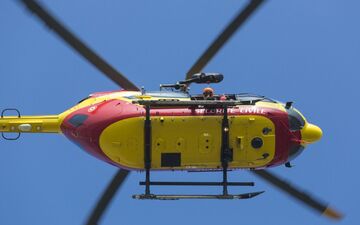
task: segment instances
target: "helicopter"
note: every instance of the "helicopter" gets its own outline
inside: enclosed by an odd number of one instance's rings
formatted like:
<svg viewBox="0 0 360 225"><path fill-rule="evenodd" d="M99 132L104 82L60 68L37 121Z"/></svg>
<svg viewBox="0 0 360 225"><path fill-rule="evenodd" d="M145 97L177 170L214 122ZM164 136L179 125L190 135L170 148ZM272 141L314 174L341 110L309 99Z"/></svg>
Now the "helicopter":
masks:
<svg viewBox="0 0 360 225"><path fill-rule="evenodd" d="M271 166L284 165L291 167L290 161L301 153L306 146L319 140L322 134L320 128L308 122L303 115L288 102L284 104L268 97L249 94L228 94L206 97L201 94L192 96L188 92L188 87L194 83L218 83L224 78L220 73L201 73L202 69L236 31L264 1L251 1L229 25L187 73L185 79L174 84L161 85L161 91L151 92L140 89L120 73L113 68L86 46L57 21L38 2L23 0L26 6L83 56L91 62L109 78L125 90L118 91L95 93L91 95L60 115L38 116L23 116L15 109L3 109L0 121L1 132L5 139L17 139L21 133L62 133L94 156L115 166L122 168L112 181L112 188L120 186L130 170L141 170L146 172L145 182L140 183L145 186L145 194L132 196L137 199L157 199L161 200L186 199L241 199L254 197L262 193L257 192L234 195L228 194L227 186L252 186L253 183L227 182L227 170L247 169L291 194L325 215L335 218L340 218L341 214L301 192L263 169ZM152 182L149 175L152 170L223 171L223 181L199 183L193 182ZM215 185L223 187L223 193L219 195L157 195L150 192L151 185ZM101 205L94 211L95 219L89 219L89 224L95 224L101 214L98 209L105 206ZM19 133L16 138L8 138L5 133ZM4 116L11 111L15 112L17 116Z"/></svg>

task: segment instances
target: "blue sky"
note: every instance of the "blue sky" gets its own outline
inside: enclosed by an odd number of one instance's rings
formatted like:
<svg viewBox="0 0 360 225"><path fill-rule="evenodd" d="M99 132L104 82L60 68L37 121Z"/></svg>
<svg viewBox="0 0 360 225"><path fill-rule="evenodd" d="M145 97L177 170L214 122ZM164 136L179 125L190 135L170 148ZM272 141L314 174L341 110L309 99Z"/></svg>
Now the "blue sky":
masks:
<svg viewBox="0 0 360 225"><path fill-rule="evenodd" d="M222 72L225 76L223 83L213 86L218 93L254 92L284 101L295 101L294 105L306 116L309 121L320 126L324 133L323 139L310 147L292 163L296 165L292 170L281 166L270 170L312 193L320 199L327 201L347 215L339 224L358 224L358 206L360 183L357 170L360 153L358 142L358 94L360 63L359 1L311 0L292 1L268 1L205 68L206 72ZM160 83L169 83L181 79L197 58L242 6L246 1L214 1L208 0L180 1L121 1L109 0L65 1L43 0L42 2L83 40L115 67L125 74L136 84L150 90L157 90ZM0 140L0 224L82 224L116 169L90 156L60 135L23 135L19 141L11 142ZM118 89L115 85L73 51L15 1L5 0L0 2L0 73L1 77L0 108L17 107L24 115L56 114L65 110L90 93ZM237 201L174 201L166 202L133 200L130 195L144 191L136 183L144 178L142 173L133 173L115 199L102 220L102 224L211 224L227 223L244 224L331 224L329 220L319 216L271 186L244 171L230 172L230 180L256 181L256 187L249 189L233 188L233 193L239 193L254 190L266 190L265 194L251 200ZM174 180L220 180L220 174L192 174L176 172L158 172L153 179ZM154 192L181 193L198 192L217 193L218 188L155 188ZM203 86L194 86L192 91L196 94Z"/></svg>

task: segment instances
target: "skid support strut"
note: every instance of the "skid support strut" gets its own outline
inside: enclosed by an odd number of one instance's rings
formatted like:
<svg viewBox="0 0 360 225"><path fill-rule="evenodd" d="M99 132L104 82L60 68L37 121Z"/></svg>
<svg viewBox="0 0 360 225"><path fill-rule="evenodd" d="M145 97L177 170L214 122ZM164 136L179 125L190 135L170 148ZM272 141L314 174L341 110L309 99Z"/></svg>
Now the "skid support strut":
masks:
<svg viewBox="0 0 360 225"><path fill-rule="evenodd" d="M221 163L223 170L223 194L224 196L228 195L228 181L227 176L228 164L233 160L233 156L232 149L230 149L229 142L229 122L228 118L227 105L224 105L223 108L222 130L221 151Z"/></svg>
<svg viewBox="0 0 360 225"><path fill-rule="evenodd" d="M150 110L150 106L148 105L145 107L146 111L144 127L144 162L146 174L145 183L145 195L150 195L150 179L151 159L151 127Z"/></svg>

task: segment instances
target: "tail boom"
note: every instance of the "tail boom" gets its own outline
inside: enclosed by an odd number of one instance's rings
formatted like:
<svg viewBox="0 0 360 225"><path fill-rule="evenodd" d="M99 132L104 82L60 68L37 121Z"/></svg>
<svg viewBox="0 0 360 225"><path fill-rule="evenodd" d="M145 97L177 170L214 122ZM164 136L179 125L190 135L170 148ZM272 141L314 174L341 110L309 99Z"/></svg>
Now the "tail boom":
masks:
<svg viewBox="0 0 360 225"><path fill-rule="evenodd" d="M59 115L47 115L43 116L23 116L19 117L13 116L5 116L0 118L0 132L5 133L62 133L60 128L61 122Z"/></svg>

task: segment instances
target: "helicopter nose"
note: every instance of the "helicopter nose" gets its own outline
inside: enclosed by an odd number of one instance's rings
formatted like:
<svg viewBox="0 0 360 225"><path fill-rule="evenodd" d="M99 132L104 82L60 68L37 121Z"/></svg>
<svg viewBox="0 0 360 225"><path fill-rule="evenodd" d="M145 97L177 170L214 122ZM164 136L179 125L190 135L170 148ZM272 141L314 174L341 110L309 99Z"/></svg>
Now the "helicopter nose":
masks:
<svg viewBox="0 0 360 225"><path fill-rule="evenodd" d="M308 123L301 129L301 133L302 139L305 143L310 143L310 144L315 142L321 139L322 135L322 131L318 126Z"/></svg>

